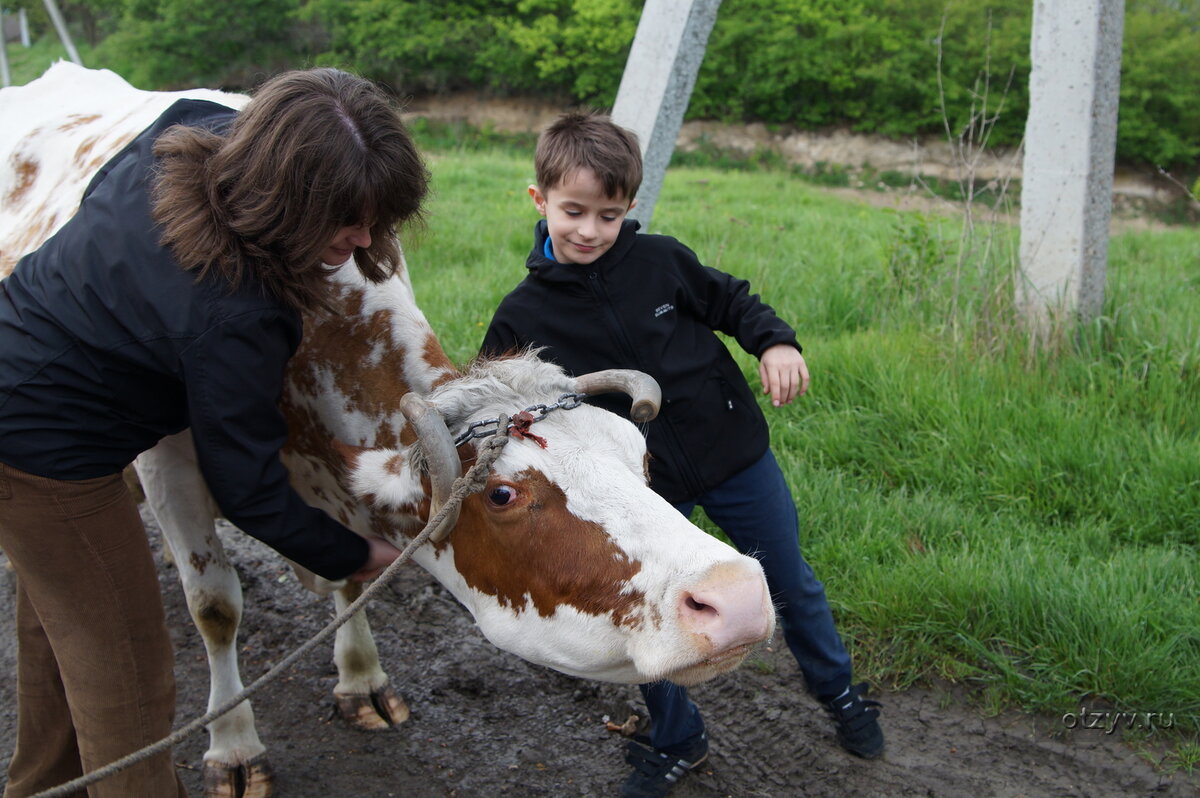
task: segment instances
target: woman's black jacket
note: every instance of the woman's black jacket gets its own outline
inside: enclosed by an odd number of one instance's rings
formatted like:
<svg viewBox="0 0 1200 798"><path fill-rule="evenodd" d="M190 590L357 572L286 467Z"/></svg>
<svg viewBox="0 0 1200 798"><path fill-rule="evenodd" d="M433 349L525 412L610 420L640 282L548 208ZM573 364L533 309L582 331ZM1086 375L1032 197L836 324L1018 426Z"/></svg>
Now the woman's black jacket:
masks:
<svg viewBox="0 0 1200 798"><path fill-rule="evenodd" d="M362 567L368 551L364 540L306 503L293 491L278 455L288 433L278 405L285 368L301 337L300 317L249 282L235 291L213 278L198 283L159 243L160 230L151 218L148 188L153 170L152 142L161 132L178 123L223 129L236 112L205 101L185 100L175 104L102 169L88 187L77 214L39 249L20 260L11 275L0 282L0 461L27 472L60 480L77 480L115 474L164 436L191 427L201 470L224 515L238 527L323 577L340 578Z"/></svg>

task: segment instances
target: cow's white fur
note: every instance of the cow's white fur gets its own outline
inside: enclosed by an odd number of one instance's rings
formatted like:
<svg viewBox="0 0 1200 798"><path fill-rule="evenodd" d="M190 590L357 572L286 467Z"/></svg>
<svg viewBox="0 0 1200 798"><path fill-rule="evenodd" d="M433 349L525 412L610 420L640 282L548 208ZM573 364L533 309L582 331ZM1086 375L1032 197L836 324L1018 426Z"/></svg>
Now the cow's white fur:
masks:
<svg viewBox="0 0 1200 798"><path fill-rule="evenodd" d="M565 494L570 515L600 526L626 559L642 566L623 589L628 595L644 594L644 603L624 625L563 605L551 614L505 605L470 585L457 569L453 535L443 548L423 547L415 558L471 611L484 634L499 647L564 672L590 678L638 683L673 674L697 663L696 640L718 637L704 628L685 628L678 609L686 590L730 582L735 592L758 590L744 618L768 635L774 623L759 565L695 528L644 485L644 442L633 424L590 406L553 412L532 429L550 443L545 450L530 440L510 442L493 470L496 477L517 481L529 470L551 476ZM171 93L142 92L107 71L85 70L62 61L30 86L0 90L0 199L0 276L7 273L20 255L36 247L69 218L94 170L180 96L200 97L240 108L245 97L201 90ZM422 343L434 337L415 300L406 269L381 286L370 286L350 264L336 275L344 293L362 300L361 320L383 312L387 337L372 341L366 361L397 369L410 389L427 396L457 433L470 421L512 413L532 404L552 402L572 387L559 369L530 357L480 364L460 379L448 363L428 362ZM193 618L204 636L212 677L209 707L220 705L241 689L234 636L242 608L241 588L213 532L212 501L198 471L187 432L163 440L135 462L151 507L173 551ZM284 459L301 494L362 534L372 531L372 513L405 507L390 514L397 543L421 525L412 507L425 497L419 476L395 450L377 449L359 457L350 489L315 455L288 450ZM339 386L333 363L307 358L316 395L292 378L287 387L287 403L311 410L339 440L365 448L399 440L405 424L394 397L376 408L356 401ZM373 696L389 705L397 721L407 712L389 689L364 618L359 618L338 630L334 656L340 676L334 694L345 697ZM221 768L243 768L265 754L248 703L211 725L207 764ZM304 572L300 577L313 589L336 589L339 610L357 595L359 586L331 585ZM306 341L324 322L306 319ZM23 184L33 164L38 177ZM696 679L716 671L691 670Z"/></svg>

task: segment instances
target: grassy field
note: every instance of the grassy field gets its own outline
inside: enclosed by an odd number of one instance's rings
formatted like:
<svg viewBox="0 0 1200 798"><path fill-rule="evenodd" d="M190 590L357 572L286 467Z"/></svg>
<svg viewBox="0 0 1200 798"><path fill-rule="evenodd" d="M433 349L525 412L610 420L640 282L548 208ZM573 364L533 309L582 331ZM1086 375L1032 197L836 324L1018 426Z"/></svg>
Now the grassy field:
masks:
<svg viewBox="0 0 1200 798"><path fill-rule="evenodd" d="M1159 715L1155 733L1173 744L1169 767L1200 767L1200 256L1200 229L1126 233L1113 237L1103 317L1035 348L1022 331L1010 305L1016 231L981 223L965 233L961 218L885 211L832 197L784 169L722 170L693 163L669 171L651 231L677 236L713 266L745 278L798 330L813 377L811 394L787 409L764 408L801 512L805 553L824 582L860 676L897 688L937 676L969 684L984 710L1076 711L1080 705ZM427 228L407 236L406 245L417 296L452 358L462 363L474 355L498 299L521 279L536 215L524 189L533 180L529 143L465 130L416 126L435 178ZM45 42L30 52L10 47L15 82L31 79L56 55ZM748 378L756 380L753 359L736 349Z"/></svg>
<svg viewBox="0 0 1200 798"><path fill-rule="evenodd" d="M1085 705L1162 714L1158 732L1174 742L1174 765L1193 769L1200 761L1200 444L1200 230L1121 234L1112 239L1107 301L1102 319L1034 348L1016 322L1009 302L1015 231L981 224L964 236L960 219L898 213L834 199L784 171L735 172L683 166L670 171L653 220L653 232L676 235L711 265L751 280L756 290L798 329L814 379L809 395L788 409L764 408L802 515L803 547L826 588L861 675L896 687L939 676L973 685L985 712L1016 706L1032 711L1069 712ZM474 355L495 303L522 278L536 214L525 192L533 171L525 149L485 144L475 148L444 132L424 137L436 190L427 229L408 243L410 266L418 297L452 357L461 362ZM735 348L748 378L756 381L754 361Z"/></svg>

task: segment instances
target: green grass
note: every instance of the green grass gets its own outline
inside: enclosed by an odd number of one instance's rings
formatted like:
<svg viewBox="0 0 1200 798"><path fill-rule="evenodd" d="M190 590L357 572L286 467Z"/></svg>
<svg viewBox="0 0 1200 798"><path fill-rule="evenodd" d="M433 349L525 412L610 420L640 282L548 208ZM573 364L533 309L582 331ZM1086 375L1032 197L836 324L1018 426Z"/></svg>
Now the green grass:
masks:
<svg viewBox="0 0 1200 798"><path fill-rule="evenodd" d="M1030 346L1005 297L1015 249L1014 230L988 229L963 238L958 220L874 209L830 197L786 169L672 166L657 207L652 231L678 236L709 264L746 278L799 332L813 377L810 394L788 409L767 408L775 449L789 477L801 513L805 554L823 580L860 675L897 687L940 676L974 685L982 707L1063 713L1090 701L1128 711L1174 713L1175 759L1191 772L1200 722L1200 247L1200 230L1120 234L1112 239L1104 317L1039 349ZM536 215L524 190L533 179L527 146L505 141L476 150L460 142L430 149L435 192L426 233L407 247L417 296L451 356L460 362L474 355L495 303L522 277ZM735 351L748 377L757 386L753 359Z"/></svg>

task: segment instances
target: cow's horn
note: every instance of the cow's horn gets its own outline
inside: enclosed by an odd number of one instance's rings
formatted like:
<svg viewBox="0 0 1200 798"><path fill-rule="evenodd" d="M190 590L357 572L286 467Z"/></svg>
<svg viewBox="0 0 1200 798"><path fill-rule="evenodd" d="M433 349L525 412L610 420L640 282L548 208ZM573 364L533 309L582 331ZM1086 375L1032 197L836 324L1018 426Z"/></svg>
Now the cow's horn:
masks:
<svg viewBox="0 0 1200 798"><path fill-rule="evenodd" d="M641 371L622 369L611 369L586 374L578 376L575 381L576 392L593 395L610 392L624 392L632 398L631 417L637 423L648 422L657 416L661 402L661 389L653 377Z"/></svg>
<svg viewBox="0 0 1200 798"><path fill-rule="evenodd" d="M449 431L437 410L415 393L410 392L401 397L400 410L413 428L424 450L431 482L430 518L447 502L454 480L461 476L461 464ZM446 518L442 526L431 535L431 540L437 542L444 538L457 521L457 511Z"/></svg>

